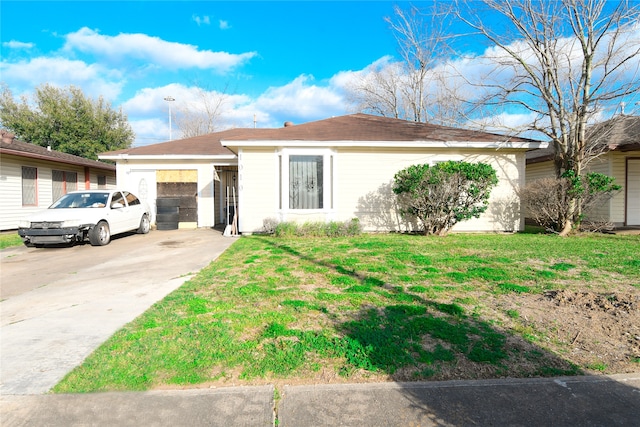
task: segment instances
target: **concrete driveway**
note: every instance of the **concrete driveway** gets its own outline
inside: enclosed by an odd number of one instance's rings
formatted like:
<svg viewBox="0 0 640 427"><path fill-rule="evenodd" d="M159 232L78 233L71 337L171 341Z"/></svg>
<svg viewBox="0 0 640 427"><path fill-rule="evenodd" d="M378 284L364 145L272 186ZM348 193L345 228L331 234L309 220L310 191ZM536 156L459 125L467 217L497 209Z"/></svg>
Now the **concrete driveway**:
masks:
<svg viewBox="0 0 640 427"><path fill-rule="evenodd" d="M108 246L94 247L87 244L70 247L36 249L23 247L0 250L0 395L45 393L118 329L141 314L153 304L175 289L216 258L234 242L236 238L226 238L218 231L208 229L153 231L147 235L134 234L114 239Z"/></svg>

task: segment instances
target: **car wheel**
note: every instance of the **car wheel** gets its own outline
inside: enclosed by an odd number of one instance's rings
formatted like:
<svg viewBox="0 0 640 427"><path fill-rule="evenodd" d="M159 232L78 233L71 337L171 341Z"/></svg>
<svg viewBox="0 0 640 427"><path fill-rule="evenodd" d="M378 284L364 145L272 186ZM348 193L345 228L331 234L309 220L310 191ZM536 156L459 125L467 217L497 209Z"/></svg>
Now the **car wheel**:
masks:
<svg viewBox="0 0 640 427"><path fill-rule="evenodd" d="M101 221L91 229L88 234L89 240L92 246L102 246L107 245L110 241L110 231L108 223Z"/></svg>
<svg viewBox="0 0 640 427"><path fill-rule="evenodd" d="M141 234L145 234L149 233L150 229L150 222L149 218L147 214L144 214L141 219L139 228L137 229L137 233Z"/></svg>

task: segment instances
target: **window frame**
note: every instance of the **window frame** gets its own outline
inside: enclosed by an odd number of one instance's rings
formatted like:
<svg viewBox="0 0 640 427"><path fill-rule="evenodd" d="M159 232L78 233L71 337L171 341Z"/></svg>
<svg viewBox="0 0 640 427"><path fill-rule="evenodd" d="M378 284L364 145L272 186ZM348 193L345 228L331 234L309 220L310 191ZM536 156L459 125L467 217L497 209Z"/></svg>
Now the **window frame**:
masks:
<svg viewBox="0 0 640 427"><path fill-rule="evenodd" d="M22 206L27 207L38 206L38 168L31 166L21 166L21 198ZM31 170L35 173L33 178L26 178L34 183L29 186L33 188L25 188L25 170ZM31 193L30 195L33 200L33 203L25 203L25 190L27 190Z"/></svg>
<svg viewBox="0 0 640 427"><path fill-rule="evenodd" d="M51 181L52 187L52 200L55 201L64 195L70 192L78 190L78 172L72 171L68 171L56 169L52 169L52 177ZM55 178L57 173L62 179L58 181ZM62 186L58 189L56 189L56 183L58 183ZM62 194L55 194L60 192Z"/></svg>
<svg viewBox="0 0 640 427"><path fill-rule="evenodd" d="M277 154L278 184L279 189L278 194L278 207L281 212L300 213L305 213L309 214L318 213L327 213L333 211L333 205L335 186L335 178L334 176L336 151L326 148L283 148ZM322 197L322 208L311 208L307 209L295 208L290 208L290 174L289 172L291 156L311 156L322 157L322 184L323 188Z"/></svg>

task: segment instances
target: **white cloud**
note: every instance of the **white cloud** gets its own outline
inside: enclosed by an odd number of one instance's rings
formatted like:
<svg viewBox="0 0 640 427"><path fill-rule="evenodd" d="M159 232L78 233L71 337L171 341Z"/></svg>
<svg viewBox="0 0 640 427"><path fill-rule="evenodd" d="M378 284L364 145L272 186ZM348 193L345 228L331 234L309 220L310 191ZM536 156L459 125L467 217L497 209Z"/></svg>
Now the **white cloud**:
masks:
<svg viewBox="0 0 640 427"><path fill-rule="evenodd" d="M192 16L193 21L197 23L198 26L205 25L210 25L210 17L208 16L202 16L202 17L195 15Z"/></svg>
<svg viewBox="0 0 640 427"><path fill-rule="evenodd" d="M61 87L72 85L80 87L86 95L93 97L101 96L109 100L114 99L119 95L126 80L121 74L114 70L107 70L96 64L89 65L82 61L56 57L51 58L39 57L31 60L11 63L3 62L0 66L2 73L2 79L12 88L15 96L20 92L31 92L34 87L46 83Z"/></svg>
<svg viewBox="0 0 640 427"><path fill-rule="evenodd" d="M285 121L292 121L299 124L346 113L340 85L340 78L319 84L310 75L301 75L286 85L269 88L256 98L243 94L222 94L225 98L219 121L221 129L236 127L253 127L255 118L258 127L281 127ZM175 113L184 107L197 108L202 102L202 89L178 84L172 84L161 87L146 88L137 92L135 96L124 103L123 107L137 136L135 146L168 140L168 104L164 97L171 96L176 99L171 105ZM204 95L213 98L221 95L218 91L209 91ZM179 132L174 125L172 132L175 140Z"/></svg>
<svg viewBox="0 0 640 427"><path fill-rule="evenodd" d="M230 23L229 25L228 21L223 20L219 20L219 28L222 30L226 30L231 28Z"/></svg>
<svg viewBox="0 0 640 427"><path fill-rule="evenodd" d="M154 144L167 141L169 140L168 117L167 119L157 118L151 118L147 119L139 119L129 120L132 129L136 135L136 139L133 145L134 147ZM181 137L177 129L172 128L172 139L178 139Z"/></svg>
<svg viewBox="0 0 640 427"><path fill-rule="evenodd" d="M33 48L34 44L32 43L16 41L17 40L12 40L7 42L3 42L2 45L11 49L23 49L27 50Z"/></svg>
<svg viewBox="0 0 640 427"><path fill-rule="evenodd" d="M75 32L67 35L64 48L68 51L78 51L117 60L138 60L148 65L154 65L173 70L189 68L212 69L221 72L226 72L247 62L258 54L255 52L249 52L238 54L233 54L225 52L215 52L208 50L199 50L198 46L165 41L157 37L152 37L145 34L120 34L116 36L106 36L85 27Z"/></svg>
<svg viewBox="0 0 640 427"><path fill-rule="evenodd" d="M286 85L278 87L270 87L256 100L255 105L260 111L268 111L271 116L280 117L286 120L305 120L324 118L328 112L344 111L344 104L342 96L332 86L321 86L313 84L314 78L309 75L301 75Z"/></svg>

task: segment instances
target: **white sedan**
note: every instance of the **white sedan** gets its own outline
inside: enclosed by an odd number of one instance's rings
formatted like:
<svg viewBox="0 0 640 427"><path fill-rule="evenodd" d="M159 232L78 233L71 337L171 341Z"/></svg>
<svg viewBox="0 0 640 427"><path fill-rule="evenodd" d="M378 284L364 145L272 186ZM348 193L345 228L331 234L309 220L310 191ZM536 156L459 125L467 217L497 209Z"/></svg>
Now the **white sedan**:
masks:
<svg viewBox="0 0 640 427"><path fill-rule="evenodd" d="M94 246L103 246L109 243L112 235L132 231L144 234L148 233L150 229L150 210L148 205L129 192L120 190L85 190L67 193L45 210L35 214L31 217L20 222L18 232L25 244L30 247L51 244L83 242L86 238Z"/></svg>

